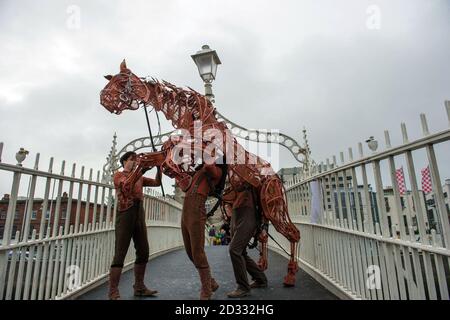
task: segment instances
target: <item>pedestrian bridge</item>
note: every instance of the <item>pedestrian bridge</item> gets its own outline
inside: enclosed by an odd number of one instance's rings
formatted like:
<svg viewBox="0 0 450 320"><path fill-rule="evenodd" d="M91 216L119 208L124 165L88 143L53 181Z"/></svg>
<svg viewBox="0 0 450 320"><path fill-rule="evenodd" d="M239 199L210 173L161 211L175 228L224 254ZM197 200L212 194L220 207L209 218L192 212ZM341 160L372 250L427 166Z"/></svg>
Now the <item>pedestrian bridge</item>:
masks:
<svg viewBox="0 0 450 320"><path fill-rule="evenodd" d="M160 292L156 298L144 298L151 300L197 300L199 295L200 283L197 271L188 258L183 248L174 250L150 260L148 264L146 275L146 283ZM295 287L287 288L283 286L282 280L286 271L287 260L279 254L271 252L269 256L270 267L266 272L269 282L268 288L252 290L252 295L241 299L264 300L269 299L278 300L313 299L328 300L337 298L304 271L300 270L297 277L297 283ZM228 246L206 246L206 253L214 276L220 285L212 299L227 299L226 293L234 290L236 285L234 279L232 267L228 253ZM122 275L120 289L122 299L143 299L134 297L132 286L134 279L133 271L129 270ZM105 283L77 297L82 300L87 300L107 299L108 285ZM251 256L257 259L256 250L251 250Z"/></svg>
<svg viewBox="0 0 450 320"><path fill-rule="evenodd" d="M289 243L271 227L269 231L274 238L269 243L269 288L255 290L250 299L367 299L379 300L402 299L449 299L450 273L449 269L450 247L449 206L450 180L441 179L441 173L448 173L448 157L450 128L431 134L425 116L421 115L423 135L414 141L409 140L405 124L401 124L403 143L397 146L391 146L389 131L385 131L385 147L378 152L374 143L368 145L375 151L365 154L362 142L358 146L358 157L350 147L347 157L341 152L339 163L335 157L320 163L312 163L308 170L302 170L285 184L290 216L300 231L301 238L297 255L300 269L295 288L282 288L282 280L287 268L287 261L282 248L289 249ZM76 165L68 174L63 161L59 168L54 168L52 159L47 170L39 169L39 155L33 167L25 167L19 153L18 164L0 163L0 181L11 181L11 192L0 200L0 299L32 300L39 299L104 299L106 295L106 281L113 254L116 201L111 183L100 182L100 171L94 179L92 169L86 177L84 167L77 174ZM169 197L163 197L152 191L146 194L144 203L151 254L147 276L148 283L159 290L161 294L155 299L197 299L199 286L198 276L183 250L180 228L181 204ZM225 299L225 292L234 288L233 274L226 247L207 246L207 252L213 271L221 286L214 299ZM131 298L132 275L127 270L119 287L124 298ZM126 259L126 269L130 269L135 258L132 245ZM420 172L430 174L429 185L426 189L420 183ZM446 110L450 125L450 103Z"/></svg>

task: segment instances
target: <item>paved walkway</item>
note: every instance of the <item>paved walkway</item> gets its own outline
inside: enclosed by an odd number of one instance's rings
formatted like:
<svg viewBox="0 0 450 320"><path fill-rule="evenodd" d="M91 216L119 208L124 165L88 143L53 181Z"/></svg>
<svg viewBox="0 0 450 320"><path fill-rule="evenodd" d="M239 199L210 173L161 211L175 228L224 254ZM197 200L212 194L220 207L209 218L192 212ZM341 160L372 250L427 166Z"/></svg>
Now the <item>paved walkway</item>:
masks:
<svg viewBox="0 0 450 320"><path fill-rule="evenodd" d="M158 300L198 300L200 285L198 274L194 266L188 259L183 248L166 254L149 261L146 274L146 284L159 291L158 297L145 299ZM332 300L337 298L301 269L297 274L297 282L295 287L287 288L283 286L282 281L287 269L287 259L276 253L269 251L269 267L266 272L269 282L268 288L252 290L252 295L241 300ZM221 286L212 298L216 300L228 299L226 293L233 290L235 286L234 276L227 246L207 246L206 251L213 275ZM121 282L119 288L123 299L143 299L133 297L132 285L134 276L132 269L122 275ZM78 298L80 299L91 300L107 299L107 282ZM258 253L254 248L249 253L256 260Z"/></svg>

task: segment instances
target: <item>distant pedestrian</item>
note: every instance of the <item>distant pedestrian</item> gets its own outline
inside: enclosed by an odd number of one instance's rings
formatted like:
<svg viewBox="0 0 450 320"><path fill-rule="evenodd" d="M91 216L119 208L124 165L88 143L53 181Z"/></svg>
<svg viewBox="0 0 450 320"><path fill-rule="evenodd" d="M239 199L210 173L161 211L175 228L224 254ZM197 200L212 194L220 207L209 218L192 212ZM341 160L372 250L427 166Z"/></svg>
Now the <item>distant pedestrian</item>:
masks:
<svg viewBox="0 0 450 320"><path fill-rule="evenodd" d="M209 229L209 237L210 237L209 241L210 245L214 244L214 242L216 235L216 230L214 226L215 225L211 225Z"/></svg>

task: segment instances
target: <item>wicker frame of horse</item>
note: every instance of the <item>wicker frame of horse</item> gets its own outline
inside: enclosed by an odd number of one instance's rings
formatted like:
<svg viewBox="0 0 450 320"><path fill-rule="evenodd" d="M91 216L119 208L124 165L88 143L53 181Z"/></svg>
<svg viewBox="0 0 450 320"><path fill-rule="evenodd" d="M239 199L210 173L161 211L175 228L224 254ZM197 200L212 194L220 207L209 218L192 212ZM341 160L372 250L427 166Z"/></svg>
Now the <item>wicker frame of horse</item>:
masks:
<svg viewBox="0 0 450 320"><path fill-rule="evenodd" d="M164 81L160 82L154 79L139 78L128 69L124 60L120 65L120 72L114 76L104 76L109 82L100 93L100 102L111 113L119 114L125 110L136 110L141 106L151 106L158 112L162 112L172 124L174 128L185 133L174 137L163 144L161 151L157 152L139 154L137 174L144 168L159 165L165 175L175 179L182 190L186 190L190 185L195 166L199 161L212 162L219 158L226 159L229 186L224 191L222 206L227 208L233 200L234 191L245 185L251 185L257 192L259 205L262 210L262 224L268 225L269 220L278 232L282 234L290 243L290 260L288 264L288 271L283 283L287 286L293 286L295 282L295 275L298 270L297 257L297 248L300 237L300 233L289 217L284 186L268 162L247 151L240 145L227 127L225 123L217 120L214 105L203 95L190 88L186 89L180 88ZM268 233L264 227L259 235L260 249L261 254L258 264L263 271L267 268L267 251ZM208 160L204 159L205 154L209 155ZM129 179L131 184L134 179Z"/></svg>

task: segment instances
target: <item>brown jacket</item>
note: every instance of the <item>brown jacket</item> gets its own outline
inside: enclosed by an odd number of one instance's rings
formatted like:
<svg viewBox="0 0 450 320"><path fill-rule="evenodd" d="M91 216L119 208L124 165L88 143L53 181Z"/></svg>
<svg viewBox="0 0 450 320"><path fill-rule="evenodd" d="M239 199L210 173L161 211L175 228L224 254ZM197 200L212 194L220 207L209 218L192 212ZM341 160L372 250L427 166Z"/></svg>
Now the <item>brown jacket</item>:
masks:
<svg viewBox="0 0 450 320"><path fill-rule="evenodd" d="M217 165L211 164L213 165L204 165L203 168L196 172L194 175L190 186L186 192L186 194L190 194L195 193L203 195L208 196L210 189L206 176L208 176L210 180L211 185L214 186L221 180L222 170ZM198 183L198 187L196 191L194 190L194 186Z"/></svg>
<svg viewBox="0 0 450 320"><path fill-rule="evenodd" d="M133 188L132 193L130 199L124 197L122 193L122 189L123 185L127 178L130 172L124 170L120 172L116 172L114 176L114 183L118 200L118 210L122 211L126 210L132 206L134 200L143 200L143 187L146 186L153 187L160 186L161 184L160 176L157 175L157 178L155 179L143 177L143 176L138 179Z"/></svg>

